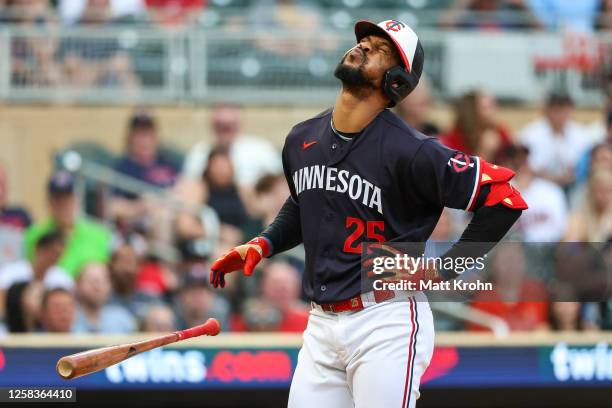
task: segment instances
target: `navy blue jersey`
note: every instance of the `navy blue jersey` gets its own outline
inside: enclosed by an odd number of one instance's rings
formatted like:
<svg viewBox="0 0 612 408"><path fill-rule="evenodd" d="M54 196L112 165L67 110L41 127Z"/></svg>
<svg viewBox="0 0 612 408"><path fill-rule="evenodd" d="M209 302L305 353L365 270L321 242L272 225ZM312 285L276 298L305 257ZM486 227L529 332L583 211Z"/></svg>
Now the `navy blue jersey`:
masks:
<svg viewBox="0 0 612 408"><path fill-rule="evenodd" d="M476 197L479 162L477 158L444 147L435 139L420 134L388 110L384 110L358 135L346 142L336 135L331 126L331 109L297 125L287 137L283 150L283 167L293 200L299 204L303 242L306 253L306 262L303 283L305 294L317 303L327 303L347 299L360 293L360 261L363 242L425 242L435 227L444 207L470 209Z"/></svg>

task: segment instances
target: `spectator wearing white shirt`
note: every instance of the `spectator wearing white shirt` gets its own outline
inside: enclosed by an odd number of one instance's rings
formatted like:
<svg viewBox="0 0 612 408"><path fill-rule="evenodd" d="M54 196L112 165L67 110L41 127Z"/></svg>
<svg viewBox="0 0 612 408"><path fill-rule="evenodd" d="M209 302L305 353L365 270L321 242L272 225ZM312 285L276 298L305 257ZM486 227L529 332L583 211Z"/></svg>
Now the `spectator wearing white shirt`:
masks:
<svg viewBox="0 0 612 408"><path fill-rule="evenodd" d="M41 293L43 289L65 288L70 290L73 286L73 280L64 270L56 265L64 250L64 240L60 232L53 231L43 235L36 243L34 256L31 262L27 260L22 260L5 264L0 270L0 319L4 316L5 300L6 294L10 287L18 283L27 283L29 287L38 286ZM31 292L37 288L30 288Z"/></svg>
<svg viewBox="0 0 612 408"><path fill-rule="evenodd" d="M578 161L590 144L589 138L584 127L571 119L573 112L573 102L569 96L552 92L547 99L543 117L527 125L520 133L520 142L529 149L529 165L536 175L558 184L564 188L570 187L574 180L574 171Z"/></svg>
<svg viewBox="0 0 612 408"><path fill-rule="evenodd" d="M267 140L242 134L241 108L236 105L225 104L217 106L213 109L211 125L213 136L213 144L215 148L223 148L228 149L234 170L236 185L252 189L257 181L266 173L282 173L282 164L279 151ZM188 178L199 179L206 168L211 146L204 142L195 144L186 157L183 172Z"/></svg>
<svg viewBox="0 0 612 408"><path fill-rule="evenodd" d="M523 146L514 146L507 149L504 153L504 164L517 172L513 182L529 206L523 213L517 223L518 230L523 236L524 242L557 242L561 240L566 231L568 214L567 201L562 189L557 185L547 180L535 176L528 163L529 150Z"/></svg>

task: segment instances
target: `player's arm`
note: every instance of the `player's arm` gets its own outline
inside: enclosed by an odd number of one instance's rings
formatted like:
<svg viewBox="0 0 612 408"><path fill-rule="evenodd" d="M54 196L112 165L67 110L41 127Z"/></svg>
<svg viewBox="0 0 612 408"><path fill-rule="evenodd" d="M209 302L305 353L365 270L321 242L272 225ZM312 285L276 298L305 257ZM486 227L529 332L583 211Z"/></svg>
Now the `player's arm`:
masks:
<svg viewBox="0 0 612 408"><path fill-rule="evenodd" d="M468 257L474 259L484 256L487 253L502 239L521 215L523 208L511 207L498 202L497 204L483 205L475 209L473 217L459 239L442 257L445 259L454 259L462 257ZM439 270L438 272L441 278L445 280L453 279L459 275L451 270ZM483 199L486 203L486 199L490 193L490 189L488 188L481 193Z"/></svg>
<svg viewBox="0 0 612 408"><path fill-rule="evenodd" d="M218 259L211 265L210 281L214 288L225 286L225 274L241 270L249 277L258 263L264 258L291 249L302 242L302 235L300 213L300 208L285 157L285 153L283 149L283 167L285 175L291 194L284 204L274 220L262 233L245 244L233 248Z"/></svg>
<svg viewBox="0 0 612 408"><path fill-rule="evenodd" d="M471 257L475 258L483 256L503 238L527 206L520 194L509 182L514 176L514 172L504 167L491 164L480 158L453 151L439 145L435 141L429 140L422 147L412 163L412 171L435 182L426 184L421 183L420 192L425 199L436 205L466 210L474 213L473 217L457 243L443 255L443 258ZM441 279L453 279L458 275L450 270L437 271Z"/></svg>

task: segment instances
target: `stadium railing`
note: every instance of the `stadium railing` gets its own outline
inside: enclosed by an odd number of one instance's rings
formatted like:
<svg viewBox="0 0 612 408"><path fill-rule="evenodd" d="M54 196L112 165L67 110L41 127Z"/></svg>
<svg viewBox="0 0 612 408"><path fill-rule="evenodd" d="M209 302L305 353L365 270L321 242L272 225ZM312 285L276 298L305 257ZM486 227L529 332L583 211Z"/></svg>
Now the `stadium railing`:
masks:
<svg viewBox="0 0 612 408"><path fill-rule="evenodd" d="M44 29L3 25L0 29L0 99L13 102L115 104L133 103L148 104L207 103L233 101L245 104L288 105L318 105L331 103L339 86L332 73L344 51L354 43L350 28L340 29L331 26L309 32L241 27L187 27L174 30L162 30L140 25L121 25L99 29L82 28ZM425 69L437 94L444 99L452 98L473 87L483 87L504 100L536 103L550 87L570 92L579 104L595 106L602 102L602 93L612 62L612 34L583 35L525 31L495 31L427 29L418 30L427 53Z"/></svg>

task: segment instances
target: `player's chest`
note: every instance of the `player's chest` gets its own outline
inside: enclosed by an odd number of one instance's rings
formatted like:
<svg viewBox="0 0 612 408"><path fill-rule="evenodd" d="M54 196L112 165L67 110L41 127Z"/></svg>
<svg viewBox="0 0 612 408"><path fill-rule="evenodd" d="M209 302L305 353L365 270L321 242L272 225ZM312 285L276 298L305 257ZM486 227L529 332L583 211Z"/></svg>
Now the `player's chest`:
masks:
<svg viewBox="0 0 612 408"><path fill-rule="evenodd" d="M337 138L321 138L302 141L297 152L290 155L289 171L296 193L301 201L317 205L321 201L333 201L339 204L344 203L348 205L362 207L382 214L384 197L391 187L391 180L384 176L386 172L384 161L376 144L353 141L344 141Z"/></svg>

